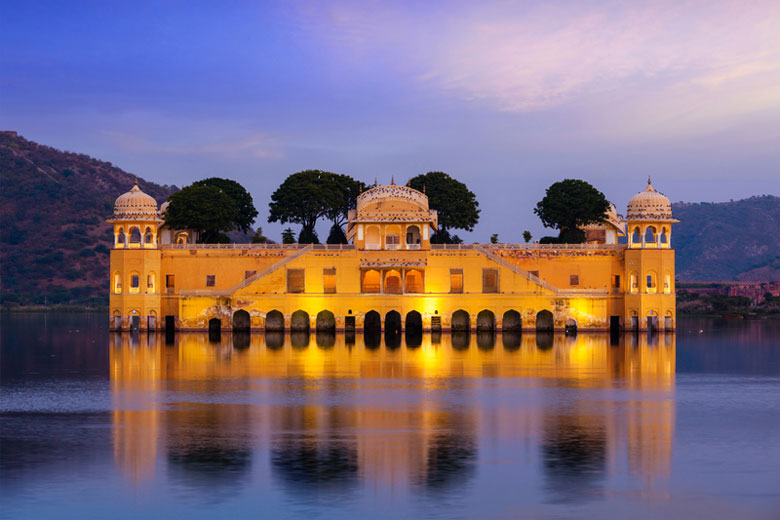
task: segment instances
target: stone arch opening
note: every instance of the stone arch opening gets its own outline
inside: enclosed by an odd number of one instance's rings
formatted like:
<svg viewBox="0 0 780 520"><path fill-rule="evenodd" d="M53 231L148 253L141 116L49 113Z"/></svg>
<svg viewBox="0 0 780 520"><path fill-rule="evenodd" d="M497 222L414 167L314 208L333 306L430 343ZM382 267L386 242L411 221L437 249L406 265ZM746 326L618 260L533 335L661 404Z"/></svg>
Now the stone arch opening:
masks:
<svg viewBox="0 0 780 520"><path fill-rule="evenodd" d="M364 272L362 282L362 293L379 293L381 288L381 276L378 270L371 269Z"/></svg>
<svg viewBox="0 0 780 520"><path fill-rule="evenodd" d="M646 293L658 293L657 282L657 274L653 271L648 271L646 274Z"/></svg>
<svg viewBox="0 0 780 520"><path fill-rule="evenodd" d="M518 333L522 331L522 319L520 313L517 311L512 309L505 312L502 319L502 332L514 332Z"/></svg>
<svg viewBox="0 0 780 520"><path fill-rule="evenodd" d="M265 323L265 331L284 332L284 316L279 310L273 310L267 313Z"/></svg>
<svg viewBox="0 0 780 520"><path fill-rule="evenodd" d="M416 269L412 269L406 272L404 286L404 292L409 293L424 293L424 286L423 273Z"/></svg>
<svg viewBox="0 0 780 520"><path fill-rule="evenodd" d="M664 319L664 330L667 331L671 331L673 328L673 316L671 310L667 310Z"/></svg>
<svg viewBox="0 0 780 520"><path fill-rule="evenodd" d="M118 270L114 274L113 281L114 294L119 294L122 292L122 288L121 275Z"/></svg>
<svg viewBox="0 0 780 520"><path fill-rule="evenodd" d="M414 310L407 313L405 320L405 328L407 332L422 333L423 328L422 317L420 313Z"/></svg>
<svg viewBox="0 0 780 520"><path fill-rule="evenodd" d="M635 272L631 272L629 276L629 291L632 293L636 293L639 291L638 280L638 274Z"/></svg>
<svg viewBox="0 0 780 520"><path fill-rule="evenodd" d="M665 245L669 244L668 230L666 226L661 227L661 232L659 236L659 240L660 244Z"/></svg>
<svg viewBox="0 0 780 520"><path fill-rule="evenodd" d="M116 246L123 247L127 246L126 245L126 236L124 232L124 230L120 229L118 235L117 233L117 237Z"/></svg>
<svg viewBox="0 0 780 520"><path fill-rule="evenodd" d="M141 242L141 233L139 228L134 226L130 229L130 233L129 242L132 244L140 244Z"/></svg>
<svg viewBox="0 0 780 520"><path fill-rule="evenodd" d="M117 330L120 330L122 326L122 318L121 313L117 308L115 311L114 309L112 320L113 318L113 328Z"/></svg>
<svg viewBox="0 0 780 520"><path fill-rule="evenodd" d="M379 249L381 243L379 227L377 226L368 226L366 229L366 234L365 245L366 249Z"/></svg>
<svg viewBox="0 0 780 520"><path fill-rule="evenodd" d="M291 331L296 332L304 332L308 333L310 329L310 321L309 314L302 310L298 310L292 313L290 325Z"/></svg>
<svg viewBox="0 0 780 520"><path fill-rule="evenodd" d="M400 334L402 327L401 317L400 313L394 310L391 310L386 314L385 319L385 330L386 334Z"/></svg>
<svg viewBox="0 0 780 520"><path fill-rule="evenodd" d="M667 271L664 276L663 291L665 293L671 293L671 284L672 286L671 274Z"/></svg>
<svg viewBox="0 0 780 520"><path fill-rule="evenodd" d="M316 329L319 333L320 331L327 332L335 332L336 328L336 324L335 315L330 311L326 310L322 310L317 314L316 319Z"/></svg>
<svg viewBox="0 0 780 520"><path fill-rule="evenodd" d="M209 341L214 342L219 342L221 339L221 322L219 318L211 318L208 323L208 329Z"/></svg>
<svg viewBox="0 0 780 520"><path fill-rule="evenodd" d="M494 313L490 310L484 309L478 313L476 326L477 332L492 332L496 329L495 317Z"/></svg>
<svg viewBox="0 0 780 520"><path fill-rule="evenodd" d="M375 332L377 333L381 332L381 317L377 311L373 311L373 310L366 313L364 321L364 330L367 334L369 331L373 333Z"/></svg>
<svg viewBox="0 0 780 520"><path fill-rule="evenodd" d="M452 314L451 323L451 330L454 332L470 332L470 316L468 312L461 309L456 311Z"/></svg>
<svg viewBox="0 0 780 520"><path fill-rule="evenodd" d="M144 244L153 244L154 240L154 239L151 227L147 226L144 233Z"/></svg>
<svg viewBox="0 0 780 520"><path fill-rule="evenodd" d="M249 332L251 327L251 322L249 313L245 310L241 309L234 312L232 322L232 330L235 332Z"/></svg>
<svg viewBox="0 0 780 520"><path fill-rule="evenodd" d="M656 241L656 234L657 232L655 227L653 226L648 226L646 229L644 238L645 240L645 244L649 244L657 242Z"/></svg>
<svg viewBox="0 0 780 520"><path fill-rule="evenodd" d="M407 248L412 249L419 248L421 242L420 235L420 228L416 225L411 225L406 228L406 240Z"/></svg>
<svg viewBox="0 0 780 520"><path fill-rule="evenodd" d="M567 335L575 335L577 334L578 326L577 321L573 318L568 318L565 323L565 331Z"/></svg>
<svg viewBox="0 0 780 520"><path fill-rule="evenodd" d="M642 241L639 227L638 226L633 229L633 232L631 236L631 240L632 244L641 244L641 240Z"/></svg>
<svg viewBox="0 0 780 520"><path fill-rule="evenodd" d="M548 310L542 310L537 313L536 318L536 328L537 332L554 332L554 318L552 312Z"/></svg>
<svg viewBox="0 0 780 520"><path fill-rule="evenodd" d="M148 311L147 320L147 330L152 331L156 330L157 326L157 314L156 310L152 309Z"/></svg>
<svg viewBox="0 0 780 520"><path fill-rule="evenodd" d="M392 269L385 272L384 289L384 293L389 294L401 294L402 292L401 274L398 270Z"/></svg>

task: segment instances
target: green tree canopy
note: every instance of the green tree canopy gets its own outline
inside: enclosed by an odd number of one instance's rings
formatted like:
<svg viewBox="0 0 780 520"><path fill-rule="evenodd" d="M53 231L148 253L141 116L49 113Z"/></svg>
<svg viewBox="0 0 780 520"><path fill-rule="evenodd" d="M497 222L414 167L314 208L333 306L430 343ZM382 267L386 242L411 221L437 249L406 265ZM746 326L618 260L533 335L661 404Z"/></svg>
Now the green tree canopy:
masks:
<svg viewBox="0 0 780 520"><path fill-rule="evenodd" d="M341 228L348 216L348 211L355 208L357 198L364 186L362 182L354 180L351 176L316 170L307 170L290 175L271 196L272 201L269 205L269 222L296 223L302 226L299 236L299 243L318 243L315 227L319 218L325 217L331 220L334 226ZM346 240L342 230L340 234L332 229L328 240Z"/></svg>
<svg viewBox="0 0 780 520"><path fill-rule="evenodd" d="M409 186L420 191L424 191L428 197L430 208L438 212L439 233L443 237L448 237L452 240L455 236L450 237L449 229L462 229L471 232L479 219L480 209L474 193L469 190L466 185L442 172L435 171L416 176L409 181Z"/></svg>
<svg viewBox="0 0 780 520"><path fill-rule="evenodd" d="M576 179L566 179L552 184L546 191L545 197L538 203L534 211L540 218L544 226L559 230L558 242L567 243L579 243L584 242L585 236L580 227L604 221L609 204L603 193L587 182Z"/></svg>
<svg viewBox="0 0 780 520"><path fill-rule="evenodd" d="M333 195L328 193L332 190L331 173L318 170L306 170L290 175L271 196L271 201L269 205L269 222L294 223L302 225L302 234L308 236L315 235L314 229L318 219L326 214L332 202Z"/></svg>
<svg viewBox="0 0 780 520"><path fill-rule="evenodd" d="M228 237L223 233L233 230L239 217L238 210L233 199L220 189L214 186L200 185L190 185L171 195L165 215L166 224L173 229L192 229L198 231L200 242L205 243L226 242Z"/></svg>
<svg viewBox="0 0 780 520"><path fill-rule="evenodd" d="M211 186L219 189L231 198L235 203L238 214L235 224L235 228L245 233L249 232L258 214L258 212L254 206L252 197L242 185L235 181L228 179L213 177L192 183L194 185Z"/></svg>

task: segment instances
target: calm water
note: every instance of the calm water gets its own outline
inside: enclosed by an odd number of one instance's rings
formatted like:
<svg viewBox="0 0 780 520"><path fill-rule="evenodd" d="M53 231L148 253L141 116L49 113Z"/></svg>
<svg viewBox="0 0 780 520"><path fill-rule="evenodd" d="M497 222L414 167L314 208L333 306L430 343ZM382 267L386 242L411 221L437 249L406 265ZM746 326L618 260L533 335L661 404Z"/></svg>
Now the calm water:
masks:
<svg viewBox="0 0 780 520"><path fill-rule="evenodd" d="M201 334L133 336L109 333L104 315L3 315L0 366L0 516L11 518L212 518L216 517L323 518L607 518L777 518L780 514L780 323L681 320L679 334L654 337L581 334L577 337L495 336L396 338L295 337L254 335L249 339L224 335L218 343Z"/></svg>

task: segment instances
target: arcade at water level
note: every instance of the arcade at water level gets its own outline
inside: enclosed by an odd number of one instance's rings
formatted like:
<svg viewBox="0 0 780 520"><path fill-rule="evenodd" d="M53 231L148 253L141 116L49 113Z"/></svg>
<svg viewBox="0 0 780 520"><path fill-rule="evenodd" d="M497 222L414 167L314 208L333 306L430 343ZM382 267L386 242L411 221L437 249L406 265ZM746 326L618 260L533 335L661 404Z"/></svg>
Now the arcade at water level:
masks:
<svg viewBox="0 0 780 520"><path fill-rule="evenodd" d="M375 186L361 194L345 228L351 243L342 245L262 244L198 244L192 231L168 229L163 220L165 205L159 210L156 201L136 186L116 200L113 220L115 241L111 256L110 310L112 330L145 329L264 331L402 329L474 331L653 329L675 329L674 252L670 245L672 217L670 200L655 190L648 179L647 188L630 199L625 220L611 207L605 223L586 228L586 244L431 244L430 239L438 225L436 211L430 209L425 193L400 185Z"/></svg>

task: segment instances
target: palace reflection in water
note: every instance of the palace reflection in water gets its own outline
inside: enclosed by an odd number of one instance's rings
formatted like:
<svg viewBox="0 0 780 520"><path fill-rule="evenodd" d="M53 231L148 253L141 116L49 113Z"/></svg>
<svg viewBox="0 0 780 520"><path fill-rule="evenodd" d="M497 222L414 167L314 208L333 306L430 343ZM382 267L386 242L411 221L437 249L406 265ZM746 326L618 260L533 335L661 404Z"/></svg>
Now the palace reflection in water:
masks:
<svg viewBox="0 0 780 520"><path fill-rule="evenodd" d="M152 482L164 471L168 478L196 488L239 487L253 466L266 468L272 480L294 494L334 488L346 493L350 488L447 490L468 483L479 469L478 460L493 457L491 444L509 444L520 459L539 466L543 487L554 501L598 492L602 480L612 473L627 472L643 479L643 491L663 500L664 490L654 490L653 480L670 475L674 415L675 335L623 335L581 334L577 336L451 335L373 337L336 335L262 335L209 337L205 334L149 335L111 334L110 358L114 457L122 475L137 486Z"/></svg>

